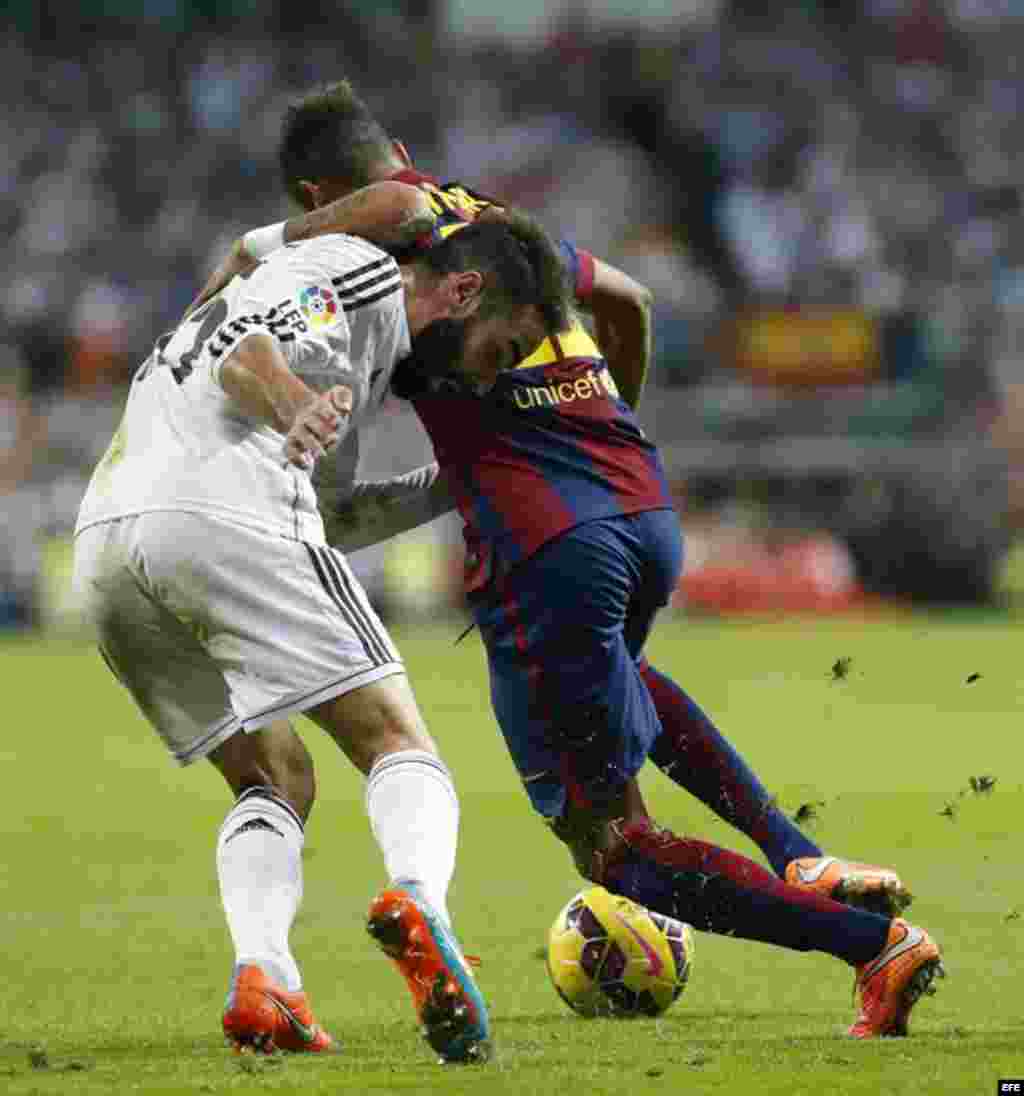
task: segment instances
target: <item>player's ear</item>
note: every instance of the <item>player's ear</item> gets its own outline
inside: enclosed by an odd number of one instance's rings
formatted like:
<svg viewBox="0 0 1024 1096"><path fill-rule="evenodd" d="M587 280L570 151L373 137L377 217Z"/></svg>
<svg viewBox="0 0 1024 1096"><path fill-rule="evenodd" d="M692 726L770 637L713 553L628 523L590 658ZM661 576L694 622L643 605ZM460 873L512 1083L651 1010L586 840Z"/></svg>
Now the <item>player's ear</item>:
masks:
<svg viewBox="0 0 1024 1096"><path fill-rule="evenodd" d="M402 163L408 168L413 168L413 163L411 157L406 147L403 142L397 139L392 139L392 148L395 154Z"/></svg>
<svg viewBox="0 0 1024 1096"><path fill-rule="evenodd" d="M474 314L479 309L482 299L484 280L480 272L473 270L449 273L448 277L447 292L450 319L463 320Z"/></svg>

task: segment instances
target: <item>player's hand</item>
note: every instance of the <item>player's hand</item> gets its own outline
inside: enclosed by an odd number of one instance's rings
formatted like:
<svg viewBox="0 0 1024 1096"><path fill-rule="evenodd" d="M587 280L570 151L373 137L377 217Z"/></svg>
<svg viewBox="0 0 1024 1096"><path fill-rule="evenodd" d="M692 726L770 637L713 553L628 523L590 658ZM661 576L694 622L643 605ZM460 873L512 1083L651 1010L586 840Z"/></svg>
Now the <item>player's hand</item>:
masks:
<svg viewBox="0 0 1024 1096"><path fill-rule="evenodd" d="M199 294L185 312L185 317L189 316L211 298L222 290L236 276L248 274L258 266L259 262L251 257L246 250L241 237L233 244L229 253L210 276Z"/></svg>
<svg viewBox="0 0 1024 1096"><path fill-rule="evenodd" d="M353 400L351 389L343 385L338 385L319 396L297 414L285 440L285 455L287 463L309 470L339 439L345 423L351 414Z"/></svg>

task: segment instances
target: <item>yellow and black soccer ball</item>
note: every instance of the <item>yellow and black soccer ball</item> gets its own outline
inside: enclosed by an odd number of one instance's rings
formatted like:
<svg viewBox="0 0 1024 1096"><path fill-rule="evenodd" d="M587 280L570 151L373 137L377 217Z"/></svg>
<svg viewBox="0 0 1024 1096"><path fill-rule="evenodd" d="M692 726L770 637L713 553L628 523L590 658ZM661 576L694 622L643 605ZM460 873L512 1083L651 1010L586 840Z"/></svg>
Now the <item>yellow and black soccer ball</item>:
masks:
<svg viewBox="0 0 1024 1096"><path fill-rule="evenodd" d="M658 914L598 886L576 894L560 911L548 935L547 968L554 988L569 1007L583 1016L660 1016L679 998L691 974L694 952L693 929L684 922Z"/></svg>

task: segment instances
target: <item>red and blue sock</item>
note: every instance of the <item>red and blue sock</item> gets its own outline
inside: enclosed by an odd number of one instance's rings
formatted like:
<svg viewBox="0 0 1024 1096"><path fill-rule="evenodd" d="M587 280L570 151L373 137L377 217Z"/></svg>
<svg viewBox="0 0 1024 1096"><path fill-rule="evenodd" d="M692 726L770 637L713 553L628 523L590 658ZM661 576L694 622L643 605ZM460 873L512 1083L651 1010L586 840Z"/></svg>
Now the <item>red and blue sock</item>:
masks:
<svg viewBox="0 0 1024 1096"><path fill-rule="evenodd" d="M628 849L607 867L602 881L607 888L656 911L691 923L695 929L747 939L801 951L823 951L852 964L864 964L878 955L886 945L891 922L888 918L844 905L829 898L784 883L760 865L740 855L702 841L678 837L643 820L629 824L621 829Z"/></svg>
<svg viewBox="0 0 1024 1096"><path fill-rule="evenodd" d="M822 856L822 852L780 809L749 767L690 696L671 679L645 661L640 664L641 675L653 700L663 729L650 752L650 760L675 782L699 799L720 817L751 838L760 848L779 877L783 877L787 865L796 858Z"/></svg>

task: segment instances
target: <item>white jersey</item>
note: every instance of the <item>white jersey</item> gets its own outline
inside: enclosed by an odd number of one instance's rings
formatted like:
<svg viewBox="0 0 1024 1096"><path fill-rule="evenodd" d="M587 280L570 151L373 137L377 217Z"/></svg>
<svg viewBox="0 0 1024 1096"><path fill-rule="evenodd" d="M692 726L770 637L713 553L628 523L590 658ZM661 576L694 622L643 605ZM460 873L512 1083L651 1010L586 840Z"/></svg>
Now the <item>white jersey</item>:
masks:
<svg viewBox="0 0 1024 1096"><path fill-rule="evenodd" d="M78 517L76 533L97 523L159 511L182 511L208 514L295 539L323 544L324 534L309 473L284 463L284 435L244 414L219 386L219 369L226 357L251 333L275 335L292 371L319 393L341 383L353 389L353 408L349 426L352 431L377 410L387 393L395 364L411 351L400 272L393 258L362 239L334 234L277 250L249 276L235 278L220 294L164 338L134 377L121 425L92 478Z"/></svg>

